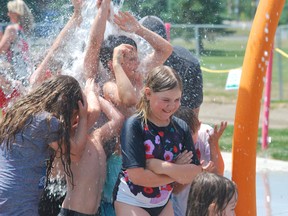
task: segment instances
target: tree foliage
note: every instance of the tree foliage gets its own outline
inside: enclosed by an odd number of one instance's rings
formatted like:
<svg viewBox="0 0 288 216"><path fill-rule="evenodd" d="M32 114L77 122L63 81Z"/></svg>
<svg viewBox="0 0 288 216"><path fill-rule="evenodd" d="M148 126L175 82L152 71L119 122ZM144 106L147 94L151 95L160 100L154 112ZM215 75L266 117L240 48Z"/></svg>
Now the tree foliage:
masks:
<svg viewBox="0 0 288 216"><path fill-rule="evenodd" d="M168 22L179 24L220 24L224 20L252 21L256 11L259 0L244 1L242 0L156 0L124 0L124 11L125 9L130 11L139 18L148 15L155 15ZM32 11L36 22L41 22L45 20L45 18L52 19L50 17L67 15L67 5L71 5L70 0L24 0ZM7 13L7 4L9 0L0 0L0 22L8 22L9 20ZM286 1L279 24L288 24L288 16L286 12L288 7L288 2ZM115 1L123 1L123 0L112 0Z"/></svg>
<svg viewBox="0 0 288 216"><path fill-rule="evenodd" d="M225 9L224 5L223 0L177 0L179 1L174 1L171 3L171 7L175 10L173 10L174 16L172 17L175 17L173 21L176 23L197 24L221 24L223 20L223 12Z"/></svg>
<svg viewBox="0 0 288 216"><path fill-rule="evenodd" d="M64 5L71 4L69 0L59 0L55 1L51 0L24 0L24 1L31 10L36 22L40 22L44 20L46 16L52 13L56 15L60 16L63 14L63 10L65 10L68 8ZM8 16L7 15L7 4L9 0L0 0L0 9L1 7L0 14L0 22L8 22L9 20Z"/></svg>
<svg viewBox="0 0 288 216"><path fill-rule="evenodd" d="M138 17L140 18L149 15L156 15L160 17L164 17L167 12L168 5L168 1L166 0L156 0L158 1L152 0L136 0L138 1L130 0L125 0L123 6L124 6L124 10L128 10L130 11Z"/></svg>

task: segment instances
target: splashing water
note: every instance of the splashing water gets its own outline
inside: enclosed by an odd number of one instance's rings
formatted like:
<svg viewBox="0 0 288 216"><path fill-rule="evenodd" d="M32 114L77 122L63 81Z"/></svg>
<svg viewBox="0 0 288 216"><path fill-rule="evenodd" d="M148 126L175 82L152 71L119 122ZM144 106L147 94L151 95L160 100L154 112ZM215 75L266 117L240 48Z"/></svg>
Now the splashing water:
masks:
<svg viewBox="0 0 288 216"><path fill-rule="evenodd" d="M87 0L84 4L82 11L83 20L80 26L76 30L73 36L68 43L65 48L56 58L57 61L62 62L63 66L62 69L62 73L75 77L79 82L83 84L84 82L82 75L84 58L86 52L85 48L89 42L90 29L96 15L98 11L95 4L95 1L91 0ZM106 23L106 29L104 35L104 40L108 35L115 34L120 34L125 35L134 39L137 44L138 50L139 59L143 59L146 54L151 52L151 46L143 39L136 35L125 32L118 28L113 21L114 14L118 14L118 12L121 8L125 0L114 0L111 4L109 22ZM107 80L108 74L104 74L100 72L100 80Z"/></svg>
<svg viewBox="0 0 288 216"><path fill-rule="evenodd" d="M84 82L84 79L82 75L83 69L83 64L87 46L89 41L90 29L98 10L96 6L95 0L86 0L82 8L82 21L81 26L77 27L72 37L69 38L61 51L54 55L54 59L60 67L63 74L74 76L83 86ZM123 34L135 40L138 50L139 59L143 59L148 54L152 51L151 47L145 40L134 34L127 33L119 29L113 21L113 16L123 7L124 0L113 0L111 3L109 22L106 23L106 29L104 35L104 39L111 34ZM64 26L62 21L67 19L67 14L63 14L63 17L57 18L57 22L49 23L44 24L49 26L53 25L54 32L49 31L49 35L45 39L41 38L33 39L28 40L35 50L33 56L37 56L38 60L32 59L31 65L38 65L41 61L38 59L44 58L43 50L48 50L52 43L59 33L60 29ZM4 68L4 70L1 69L0 74L5 76L8 81L12 84L12 87L16 87L15 78L10 69ZM105 77L106 81L109 75L101 70L102 74L100 72L100 79ZM33 70L32 68L31 70L25 79L27 80ZM51 68L53 73L56 74L56 69ZM6 94L10 94L12 92L5 92ZM63 7L68 8L65 4ZM4 91L6 89L2 86ZM0 60L2 68L2 63Z"/></svg>
<svg viewBox="0 0 288 216"><path fill-rule="evenodd" d="M82 15L83 20L80 26L76 29L71 38L67 41L64 49L53 58L62 65L62 74L70 75L74 77L84 86L84 79L82 75L83 69L83 64L86 51L85 49L89 42L90 29L96 15L98 11L96 7L95 0L88 0L83 4ZM137 43L139 59L143 59L145 55L149 54L152 50L151 46L142 38L134 34L127 33L121 30L112 22L106 22L106 29L104 35L104 39L111 34L115 34L117 35L122 34L132 38ZM111 4L109 21L113 20L113 16L118 13L121 8L123 4L124 0L114 0ZM55 193L59 193L63 194L63 190L65 192L65 188L61 185L51 185L51 192ZM57 174L57 178L61 178L61 176ZM109 76L108 74L104 74L105 77Z"/></svg>

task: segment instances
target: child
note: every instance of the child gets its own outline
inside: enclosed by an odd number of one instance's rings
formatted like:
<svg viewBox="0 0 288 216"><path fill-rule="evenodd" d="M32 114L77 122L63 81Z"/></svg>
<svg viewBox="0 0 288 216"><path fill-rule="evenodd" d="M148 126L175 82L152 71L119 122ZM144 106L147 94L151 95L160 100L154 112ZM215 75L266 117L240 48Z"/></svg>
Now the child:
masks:
<svg viewBox="0 0 288 216"><path fill-rule="evenodd" d="M191 191L189 197L191 198L188 207L186 216L203 215L201 216L231 215L236 215L234 210L236 206L238 197L237 187L236 187L235 183L225 177L212 173L204 172L196 176L191 185Z"/></svg>
<svg viewBox="0 0 288 216"><path fill-rule="evenodd" d="M164 62L172 52L172 47L170 43L162 38L158 35L139 24L137 20L128 12L119 12L119 14L114 16L114 22L123 30L130 33L134 33L144 39L153 47L154 51L139 62L136 42L132 39L124 35L111 35L107 37L102 44L100 51L100 59L104 67L110 71L111 71L111 77L110 81L106 82L103 87L103 93L105 98L113 102L113 104L117 105L122 113L126 116L130 116L132 114L127 112L127 108L134 107L140 98L140 91L143 86L142 74L146 73L153 68L163 64Z"/></svg>
<svg viewBox="0 0 288 216"><path fill-rule="evenodd" d="M31 31L34 19L32 14L30 10L27 6L24 1L20 0L15 0L7 2L8 14L11 23L6 28L2 38L0 42L0 54L6 54L6 59L12 66L15 72L15 73L11 78L15 80L19 80L23 82L23 84L28 84L28 78L30 74L32 69L30 60L29 47L26 37Z"/></svg>
<svg viewBox="0 0 288 216"><path fill-rule="evenodd" d="M188 184L202 169L194 151L194 146L189 128L185 122L173 116L174 112L179 108L182 90L182 85L181 80L174 70L167 66L158 66L148 73L145 82L144 93L138 105L138 109L137 114L132 116L125 121L121 134L120 141L122 150L123 166L115 188L115 205L116 215L132 215L132 211L135 215L173 215L173 211L172 204L169 200L173 189L173 182L178 182L182 184ZM173 163L179 154L185 150L194 152L188 163L180 165ZM204 169L213 166L210 162ZM191 160L193 164L190 164Z"/></svg>
<svg viewBox="0 0 288 216"><path fill-rule="evenodd" d="M65 173L69 177L69 181L73 184L73 174L71 170L71 162L80 160L85 147L87 136L87 131L89 127L87 119L93 119L93 113L89 115L87 102L78 82L73 77L61 75L48 80L43 83L34 90L21 98L8 109L0 124L0 183L0 212L6 215L37 215L39 198L42 191L39 188L39 181L43 175L43 170L45 170L45 161L50 159L51 163L55 156L59 157L63 165Z"/></svg>
<svg viewBox="0 0 288 216"><path fill-rule="evenodd" d="M217 124L214 129L207 131L208 125L203 127L201 123L200 123L196 114L193 110L187 107L182 107L182 105L174 115L183 120L187 123L191 130L191 134L194 143L197 156L203 164L207 164L209 161L213 161L214 165L214 169L210 171L223 176L224 164L223 159L220 150L218 142L221 136L227 125L227 123L221 123L219 131ZM184 216L187 208L188 197L190 189L190 185L183 186L176 184L174 192L172 196L173 203L173 207L175 216ZM200 131L200 127L205 128ZM208 136L205 134L209 133Z"/></svg>
<svg viewBox="0 0 288 216"><path fill-rule="evenodd" d="M8 15L10 20L10 24L6 27L3 35L0 39L0 62L2 71L0 77L1 82L5 82L7 84L5 86L1 85L0 90L0 108L5 108L10 100L19 96L20 94L22 85L27 86L28 82L28 78L32 71L32 67L29 50L29 45L27 41L27 36L31 31L34 18L30 10L27 6L24 1L20 0L14 0L7 3Z"/></svg>
<svg viewBox="0 0 288 216"><path fill-rule="evenodd" d="M49 215L51 216L56 215L60 212L61 206L66 194L67 189L67 185L71 184L68 176L66 180L63 166L59 157L55 157L53 161L52 166L51 172L49 173L49 177L42 194L39 203L38 215L43 216ZM90 114L88 120L87 118L88 131L91 131L91 126L93 126L100 113L100 106L98 100L98 94L96 94L96 87L95 83L93 79L88 79L85 86L84 93L89 100L88 106L88 110ZM71 164L71 169L73 173L73 180L74 180L73 184L79 181L79 177L76 176L73 167L74 161ZM82 159L85 154L87 147L87 143L85 149L80 161L75 162L79 163L84 159ZM47 167L51 166L50 164L47 164ZM95 115L91 115L92 112ZM71 132L74 133L74 131Z"/></svg>
<svg viewBox="0 0 288 216"><path fill-rule="evenodd" d="M203 161L206 165L210 160L214 162L215 168L213 172L219 175L223 175L224 169L224 162L220 151L219 144L219 140L227 126L227 122L221 122L219 127L215 125L214 129L206 124L202 124L199 120L197 115L194 110L187 107L181 106L175 114L175 116L183 120L187 123L191 130L193 140L195 147L196 153L200 161Z"/></svg>
<svg viewBox="0 0 288 216"><path fill-rule="evenodd" d="M71 167L75 180L73 186L69 181L67 185L67 193L62 205L62 208L58 216L73 215L95 215L98 209L100 203L103 186L105 181L106 169L106 156L102 145L104 144L118 133L123 123L123 117L119 111L113 107L111 103L100 97L99 96L100 107L107 117L109 121L99 128L94 131L88 136L85 150L80 161L76 163L72 162Z"/></svg>

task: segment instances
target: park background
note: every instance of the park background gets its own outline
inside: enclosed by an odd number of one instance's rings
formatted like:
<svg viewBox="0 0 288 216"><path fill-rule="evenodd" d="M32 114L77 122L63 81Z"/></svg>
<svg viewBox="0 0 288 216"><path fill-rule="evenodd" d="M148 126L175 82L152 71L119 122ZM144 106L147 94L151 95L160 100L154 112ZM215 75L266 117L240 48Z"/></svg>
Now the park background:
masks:
<svg viewBox="0 0 288 216"><path fill-rule="evenodd" d="M203 71L204 101L200 113L200 121L211 124L219 124L221 120L228 121L229 125L221 140L220 146L223 151L231 151L235 110L237 99L237 90L225 90L228 73L233 69L239 69L242 65L250 30L257 7L259 1L233 0L143 0L134 1L128 0L124 1L114 0L115 4L123 4L123 9L132 11L138 19L147 15L157 15L166 23L170 23L170 40L173 45L180 45L189 49L199 60ZM288 8L288 3L286 2L281 16L274 43L274 51L270 113L269 136L271 141L267 150L261 150L261 138L262 116L260 116L259 129L258 155L288 161L288 82L288 13L284 13ZM35 16L35 27L33 35L33 47L34 53L44 52L50 45L70 16L72 11L70 0L25 0ZM4 28L8 21L6 5L8 1L0 0L0 23Z"/></svg>

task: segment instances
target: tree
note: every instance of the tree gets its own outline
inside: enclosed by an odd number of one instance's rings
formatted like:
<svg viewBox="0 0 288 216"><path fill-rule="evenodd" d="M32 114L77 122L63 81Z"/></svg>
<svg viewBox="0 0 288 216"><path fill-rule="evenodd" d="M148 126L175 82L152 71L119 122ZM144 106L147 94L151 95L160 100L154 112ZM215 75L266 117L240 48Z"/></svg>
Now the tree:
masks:
<svg viewBox="0 0 288 216"><path fill-rule="evenodd" d="M164 16L167 11L168 7L168 1L166 0L156 0L158 1L152 0L136 0L138 1L132 0L128 0L124 2L124 9L131 11L133 13L140 18L141 18L148 15L156 15L161 18Z"/></svg>
<svg viewBox="0 0 288 216"><path fill-rule="evenodd" d="M221 24L223 20L223 16L222 13L225 9L223 0L179 0L177 1L173 1L171 2L171 6L174 10L174 14L176 15L177 13L177 20L173 20L178 23L199 24Z"/></svg>

